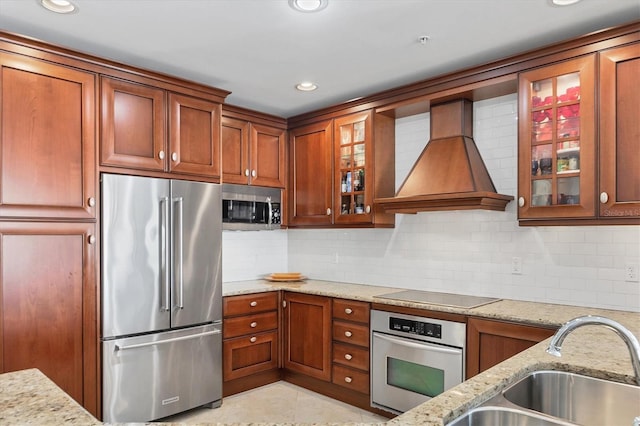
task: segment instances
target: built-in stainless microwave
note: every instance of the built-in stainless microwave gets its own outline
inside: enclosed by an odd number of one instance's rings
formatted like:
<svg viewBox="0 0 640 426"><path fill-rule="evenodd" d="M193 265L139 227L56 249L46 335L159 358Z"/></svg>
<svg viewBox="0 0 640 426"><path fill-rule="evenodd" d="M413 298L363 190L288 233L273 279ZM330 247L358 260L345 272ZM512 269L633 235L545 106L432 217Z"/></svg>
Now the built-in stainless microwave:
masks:
<svg viewBox="0 0 640 426"><path fill-rule="evenodd" d="M281 220L281 190L276 188L270 188L245 185L223 184L222 189L222 213L223 229L230 230L270 230L280 228Z"/></svg>

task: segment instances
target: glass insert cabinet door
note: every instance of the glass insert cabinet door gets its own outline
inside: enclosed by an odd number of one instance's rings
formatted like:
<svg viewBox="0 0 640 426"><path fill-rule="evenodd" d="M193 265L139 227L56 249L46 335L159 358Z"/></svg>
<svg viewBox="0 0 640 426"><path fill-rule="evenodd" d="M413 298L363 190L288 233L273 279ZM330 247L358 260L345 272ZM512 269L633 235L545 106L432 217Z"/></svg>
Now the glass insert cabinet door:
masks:
<svg viewBox="0 0 640 426"><path fill-rule="evenodd" d="M371 211L372 197L372 190L368 178L372 175L371 171L372 145L372 137L371 112L354 114L336 119L334 123L334 143L336 148L335 181L335 198L336 222L368 222Z"/></svg>
<svg viewBox="0 0 640 426"><path fill-rule="evenodd" d="M595 156L594 94L595 56L588 57L566 62L521 74L520 79L519 152L519 217L572 217L595 216L594 194Z"/></svg>

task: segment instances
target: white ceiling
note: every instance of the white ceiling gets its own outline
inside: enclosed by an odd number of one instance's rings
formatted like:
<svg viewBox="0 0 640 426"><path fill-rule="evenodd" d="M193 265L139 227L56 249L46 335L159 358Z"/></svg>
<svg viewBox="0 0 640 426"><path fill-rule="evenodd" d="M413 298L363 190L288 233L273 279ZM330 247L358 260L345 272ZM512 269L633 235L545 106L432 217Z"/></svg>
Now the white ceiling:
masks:
<svg viewBox="0 0 640 426"><path fill-rule="evenodd" d="M45 10L37 0L0 0L0 30L16 33L113 60L180 77L231 91L228 103L284 117L288 117L388 89L490 61L608 27L640 20L640 0L585 0L573 6L555 7L546 0L330 0L327 8L316 14L296 12L289 7L287 0L74 0L80 11L70 15L60 15ZM320 86L315 92L297 92L294 84L310 79ZM421 35L431 36L426 45L417 42Z"/></svg>

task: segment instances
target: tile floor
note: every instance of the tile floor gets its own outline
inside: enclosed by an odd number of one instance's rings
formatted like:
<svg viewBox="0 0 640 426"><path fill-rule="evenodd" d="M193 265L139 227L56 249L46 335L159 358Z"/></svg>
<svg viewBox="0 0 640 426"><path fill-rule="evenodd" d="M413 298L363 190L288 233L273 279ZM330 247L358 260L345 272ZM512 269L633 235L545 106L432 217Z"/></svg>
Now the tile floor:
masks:
<svg viewBox="0 0 640 426"><path fill-rule="evenodd" d="M276 424L291 423L385 423L388 419L283 381L271 384L224 398L222 406L216 409L198 408L185 413L162 419L162 422L169 422L187 424L218 423L272 423Z"/></svg>

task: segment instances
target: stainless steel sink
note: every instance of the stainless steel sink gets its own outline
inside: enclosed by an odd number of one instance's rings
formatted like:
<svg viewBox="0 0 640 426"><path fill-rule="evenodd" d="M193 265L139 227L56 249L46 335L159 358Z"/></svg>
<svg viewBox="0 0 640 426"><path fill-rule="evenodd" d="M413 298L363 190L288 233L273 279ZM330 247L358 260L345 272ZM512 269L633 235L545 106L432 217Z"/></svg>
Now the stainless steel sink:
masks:
<svg viewBox="0 0 640 426"><path fill-rule="evenodd" d="M550 426L567 425L568 423L540 416L533 413L528 413L524 411L510 408L491 406L484 406L470 410L446 426L511 426L515 425L522 426Z"/></svg>
<svg viewBox="0 0 640 426"><path fill-rule="evenodd" d="M504 391L502 397L515 405L586 426L617 425L633 425L635 416L640 416L640 387L559 371L539 371L530 374Z"/></svg>

